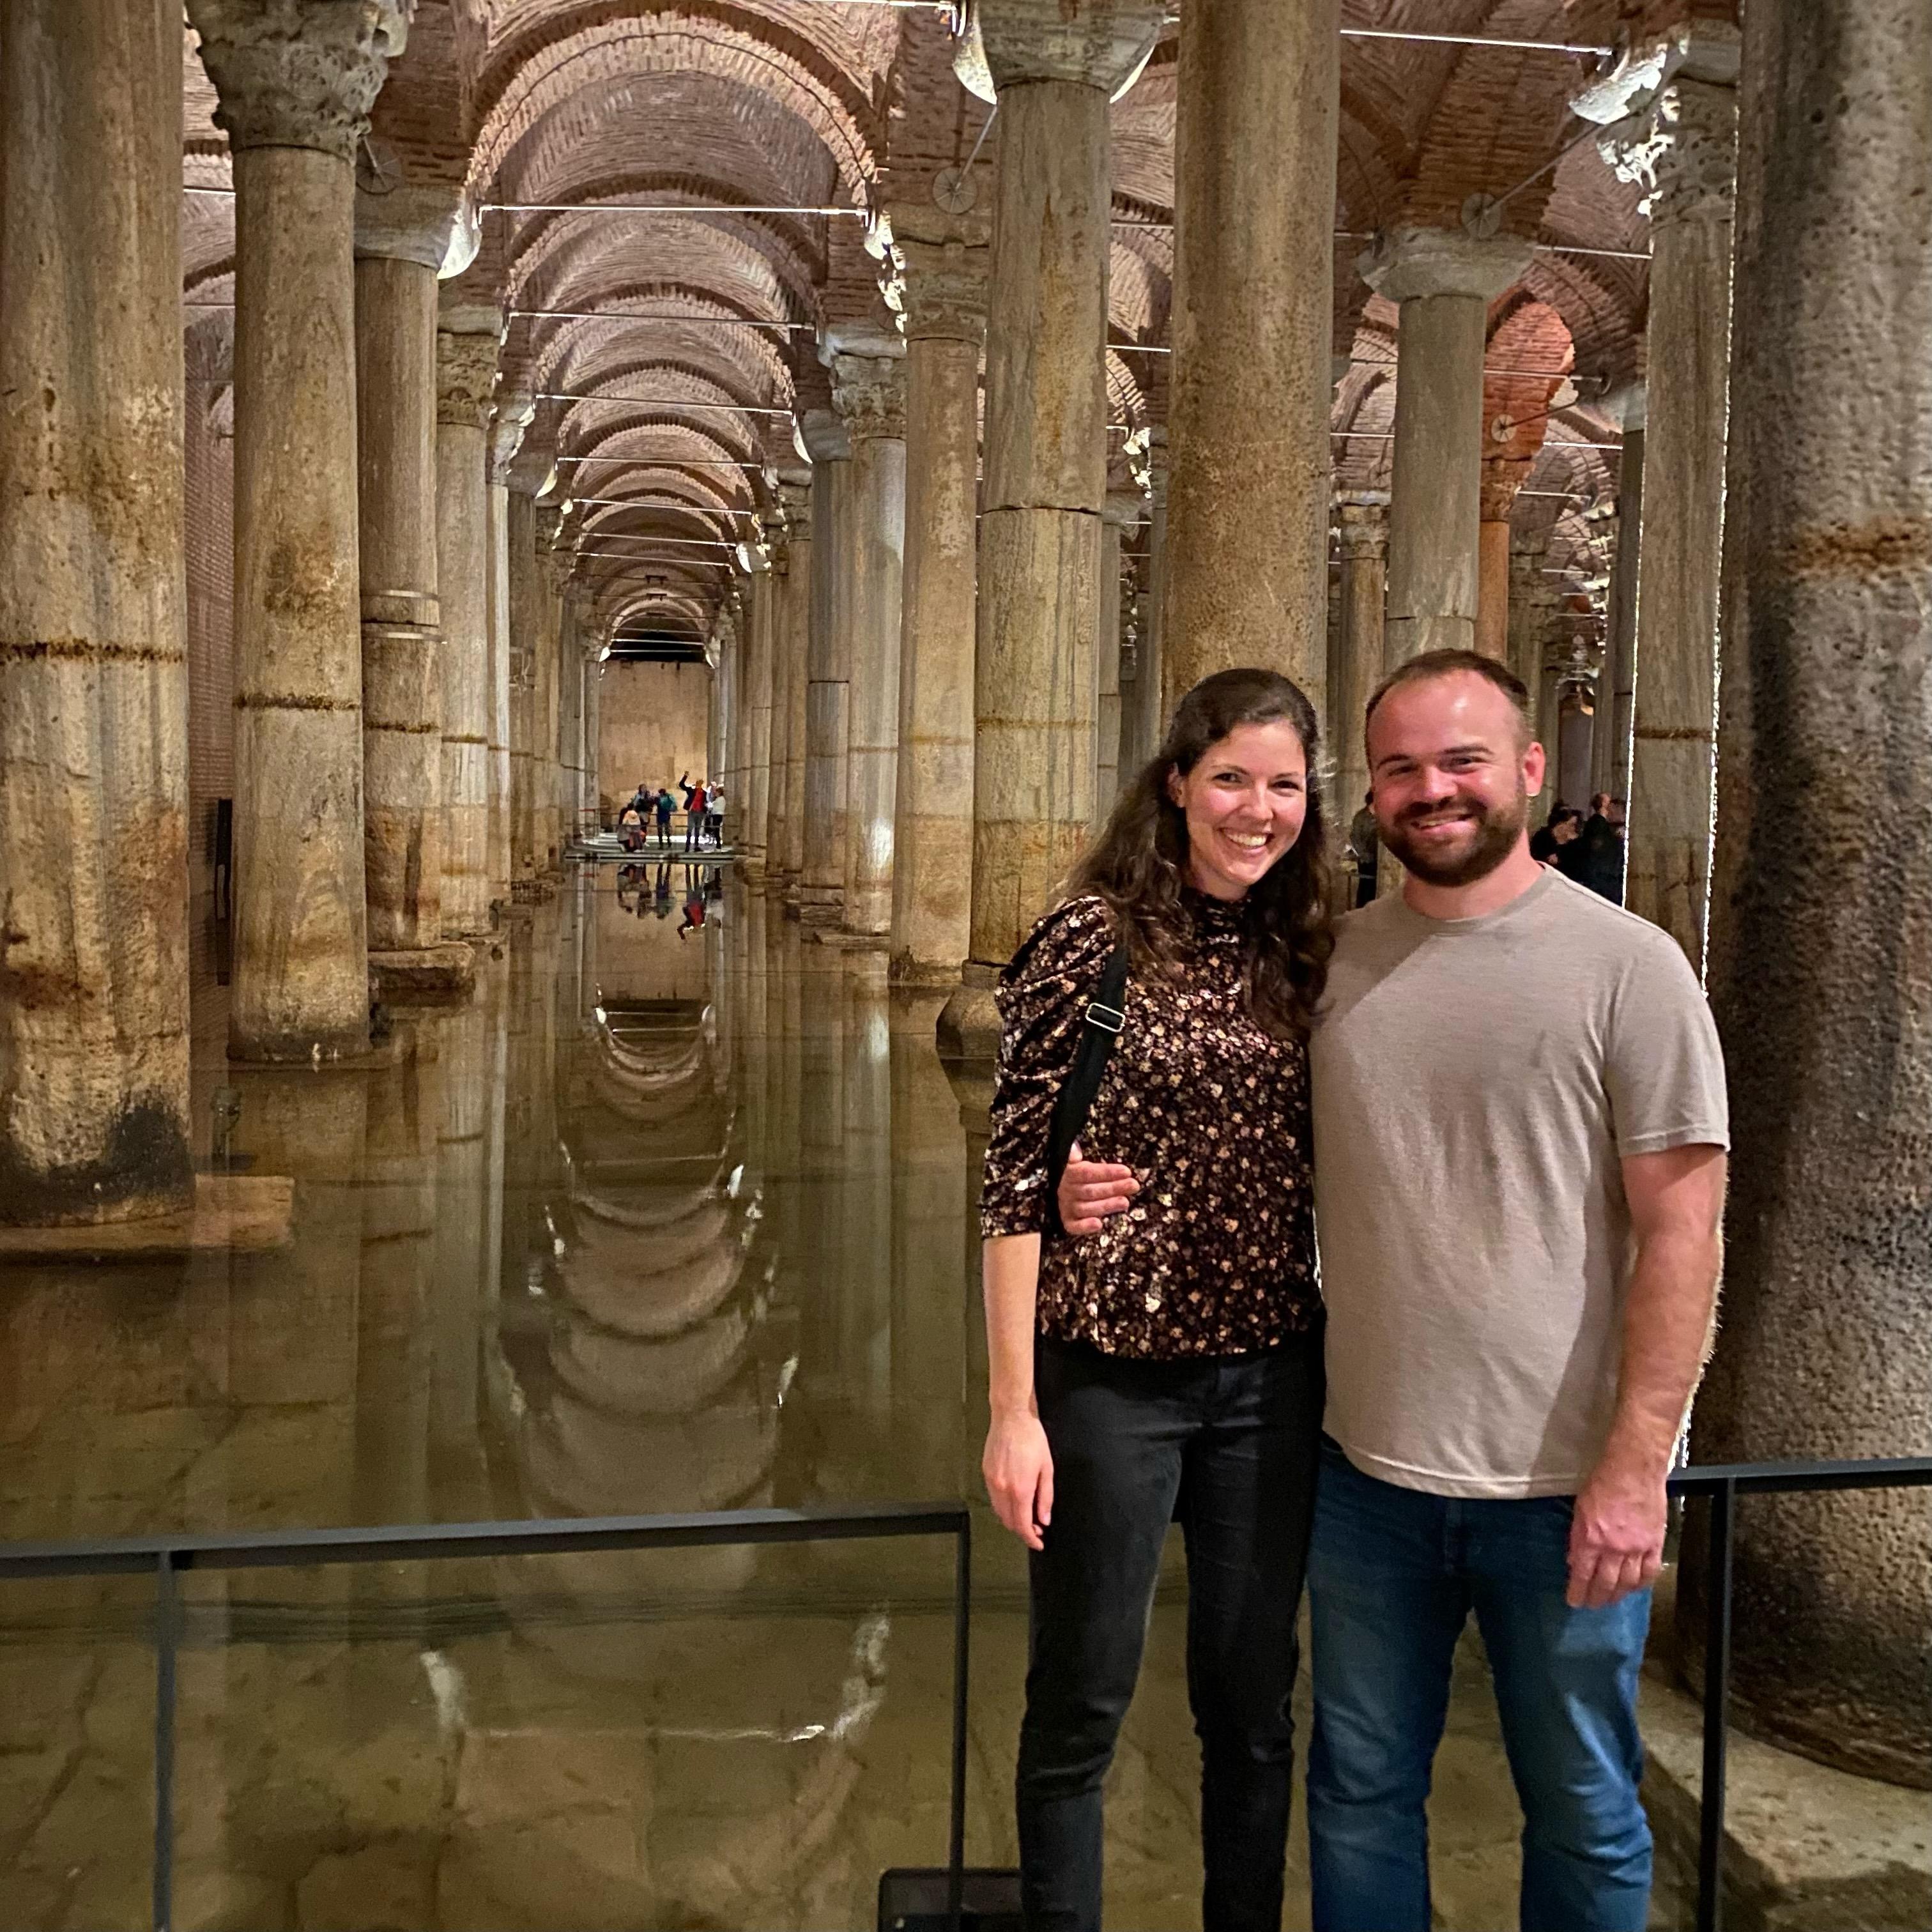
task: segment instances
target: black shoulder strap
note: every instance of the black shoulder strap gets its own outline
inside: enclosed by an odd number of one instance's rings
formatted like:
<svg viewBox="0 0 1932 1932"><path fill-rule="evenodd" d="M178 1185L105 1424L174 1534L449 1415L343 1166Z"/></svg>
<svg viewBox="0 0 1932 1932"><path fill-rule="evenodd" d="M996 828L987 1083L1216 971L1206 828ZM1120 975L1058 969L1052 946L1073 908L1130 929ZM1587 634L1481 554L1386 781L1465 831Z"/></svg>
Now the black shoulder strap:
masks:
<svg viewBox="0 0 1932 1932"><path fill-rule="evenodd" d="M1124 1020L1124 999L1130 964L1129 950L1124 942L1112 953L1094 998L1088 1004L1074 1061L1058 1094L1050 1124L1047 1162L1046 1227L1054 1233L1063 1232L1057 1204L1058 1190L1074 1144L1084 1128Z"/></svg>

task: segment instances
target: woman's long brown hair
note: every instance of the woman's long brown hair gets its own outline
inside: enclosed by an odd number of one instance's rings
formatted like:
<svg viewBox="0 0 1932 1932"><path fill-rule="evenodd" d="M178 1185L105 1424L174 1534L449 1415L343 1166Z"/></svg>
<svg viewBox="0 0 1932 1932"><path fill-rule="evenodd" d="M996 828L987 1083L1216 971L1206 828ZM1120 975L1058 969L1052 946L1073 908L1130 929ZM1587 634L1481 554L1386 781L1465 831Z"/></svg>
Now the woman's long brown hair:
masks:
<svg viewBox="0 0 1932 1932"><path fill-rule="evenodd" d="M1209 750L1241 725L1288 722L1303 746L1308 769L1306 818L1298 840L1246 896L1255 916L1250 927L1244 974L1249 1009L1258 1024L1276 1037L1293 1037L1306 1031L1322 994L1334 940L1322 794L1317 780L1320 729L1311 702L1293 682L1270 670L1242 668L1220 672L1198 682L1180 700L1158 754L1124 787L1099 837L1081 856L1068 880L1069 896L1096 895L1108 904L1127 943L1136 970L1176 973L1189 924L1180 899L1186 882L1190 842L1184 813L1168 795L1170 773L1186 776Z"/></svg>

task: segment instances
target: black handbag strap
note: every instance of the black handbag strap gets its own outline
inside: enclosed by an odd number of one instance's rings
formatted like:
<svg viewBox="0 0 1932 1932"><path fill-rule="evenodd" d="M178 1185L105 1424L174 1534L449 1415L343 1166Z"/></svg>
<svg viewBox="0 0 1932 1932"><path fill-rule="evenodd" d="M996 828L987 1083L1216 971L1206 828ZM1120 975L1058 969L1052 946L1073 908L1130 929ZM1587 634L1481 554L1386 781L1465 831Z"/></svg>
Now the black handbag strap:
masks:
<svg viewBox="0 0 1932 1932"><path fill-rule="evenodd" d="M1111 955L1094 996L1087 1006L1074 1061L1058 1094L1050 1123L1047 1160L1046 1227L1052 1232L1064 1234L1058 1208L1057 1192L1074 1145L1083 1130L1125 1019L1124 1000L1130 964L1129 950L1124 942Z"/></svg>

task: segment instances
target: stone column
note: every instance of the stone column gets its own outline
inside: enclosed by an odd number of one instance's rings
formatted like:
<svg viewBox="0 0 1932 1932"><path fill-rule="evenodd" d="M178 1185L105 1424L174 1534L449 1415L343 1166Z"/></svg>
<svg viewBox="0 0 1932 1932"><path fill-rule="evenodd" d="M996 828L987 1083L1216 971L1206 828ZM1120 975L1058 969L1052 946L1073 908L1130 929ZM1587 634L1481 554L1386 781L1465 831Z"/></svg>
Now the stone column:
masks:
<svg viewBox="0 0 1932 1932"><path fill-rule="evenodd" d="M582 596L577 587L566 584L560 596L560 631L557 654L559 733L558 789L556 814L559 862L577 837L578 814L581 800L584 752Z"/></svg>
<svg viewBox="0 0 1932 1932"><path fill-rule="evenodd" d="M560 505L538 504L532 515L537 564L536 628L533 640L532 705L532 857L538 876L554 879L559 868L558 809L560 790L560 672L563 624L563 598L568 580L568 560L556 546L562 512Z"/></svg>
<svg viewBox="0 0 1932 1932"><path fill-rule="evenodd" d="M1485 656L1505 662L1508 656L1510 533L1510 514L1527 467L1515 459L1486 460L1479 493L1478 598L1474 648Z"/></svg>
<svg viewBox="0 0 1932 1932"><path fill-rule="evenodd" d="M489 463L488 574L489 876L492 904L507 908L512 899L512 827L513 814L511 742L511 587L508 470L535 408L528 396L512 394L496 400L489 433Z"/></svg>
<svg viewBox="0 0 1932 1932"><path fill-rule="evenodd" d="M1166 538L1168 470L1166 431L1157 427L1150 430L1148 456L1148 570L1131 698L1124 700L1121 764L1124 769L1135 771L1153 758L1162 741L1168 712L1164 698L1163 636L1167 552Z"/></svg>
<svg viewBox="0 0 1932 1932"><path fill-rule="evenodd" d="M1108 97L1135 74L1161 19L1156 0L1101 0L1073 17L1054 0L988 0L976 13L987 68L998 91L1000 154L991 270L976 704L975 814L970 955L938 1026L941 1052L952 1058L990 1058L999 1033L993 993L999 970L1048 902L1085 838L1093 813L1094 642L1097 628L1101 508L1106 482L1104 366L1110 203Z"/></svg>
<svg viewBox="0 0 1932 1932"><path fill-rule="evenodd" d="M1167 705L1206 674L1235 665L1270 665L1292 677L1322 714L1326 671L1326 560L1331 484L1330 416L1340 52L1339 0L1219 0L1182 10L1177 85L1171 432L1173 456L1167 624Z"/></svg>
<svg viewBox="0 0 1932 1932"><path fill-rule="evenodd" d="M580 800L581 822L592 836L602 827L601 779L601 715L602 641L593 634L583 638L583 763Z"/></svg>
<svg viewBox="0 0 1932 1932"><path fill-rule="evenodd" d="M1628 800L1630 784L1636 628L1640 563L1646 392L1642 384L1634 384L1617 398L1616 411L1624 430L1618 470L1616 545L1608 592L1605 661L1599 682L1599 702L1593 739L1592 790Z"/></svg>
<svg viewBox="0 0 1932 1932"><path fill-rule="evenodd" d="M508 496L507 528L509 578L509 734L511 778L511 845L513 895L521 900L535 897L538 866L536 811L536 663L544 621L543 605L548 592L537 547L536 507L532 494L513 488Z"/></svg>
<svg viewBox="0 0 1932 1932"><path fill-rule="evenodd" d="M488 440L486 430L498 340L494 323L484 332L438 332L436 482L436 571L442 622L442 793L444 814L442 915L444 934L457 938L482 934L490 928L489 577Z"/></svg>
<svg viewBox="0 0 1932 1932"><path fill-rule="evenodd" d="M1736 29L1701 21L1684 50L1684 63L1636 124L1612 130L1602 142L1623 176L1653 184L1644 206L1653 224L1647 398L1658 404L1658 422L1642 452L1650 514L1642 527L1627 866L1627 906L1670 932L1702 974L1708 898L1720 558L1724 514L1736 114Z"/></svg>
<svg viewBox="0 0 1932 1932"><path fill-rule="evenodd" d="M1932 195L1898 191L1932 180L1932 14L1918 0L1750 0L1739 86L1735 358L1726 487L1716 848L1708 980L1726 1052L1734 1138L1722 1328L1693 1426L1694 1460L1890 1456L1932 1452L1932 1347L1926 1264L1928 1132L1932 1112ZM1924 1789L1932 1784L1932 1522L1923 1490L1751 1499L1738 1511L1732 1694L1749 1728L1846 1768ZM1704 1580L1693 1548L1682 1600L1695 1616ZM1661 403L1646 460L1664 435ZM1647 530L1659 516L1652 471Z"/></svg>
<svg viewBox="0 0 1932 1932"><path fill-rule="evenodd" d="M1382 674L1385 656L1383 631L1388 535L1388 494L1382 490L1346 492L1336 500L1341 564L1340 647L1336 654L1337 687L1331 694L1334 741L1330 750L1336 773L1334 802L1328 816L1340 839L1346 838L1349 823L1362 804L1370 783L1362 725L1368 698Z"/></svg>
<svg viewBox="0 0 1932 1932"><path fill-rule="evenodd" d="M831 359L835 404L851 439L850 517L839 533L850 599L846 886L842 924L850 934L884 940L890 931L893 874L893 824L898 783L899 681L906 459L903 345L875 337L864 338L865 353L849 352L843 335Z"/></svg>
<svg viewBox="0 0 1932 1932"><path fill-rule="evenodd" d="M437 274L456 225L456 196L400 187L388 195L357 194L355 280L357 466L362 666L365 874L370 950L376 954L422 950L441 940L444 825L442 789L443 711L436 519Z"/></svg>
<svg viewBox="0 0 1932 1932"><path fill-rule="evenodd" d="M1475 649L1479 601L1480 490L1484 444L1484 370L1488 304L1521 277L1530 259L1528 243L1506 235L1484 240L1438 229L1396 228L1358 259L1358 268L1373 289L1400 305L1388 564L1384 664L1389 669L1428 649Z"/></svg>
<svg viewBox="0 0 1932 1932"><path fill-rule="evenodd" d="M979 369L985 333L988 223L938 218L922 209L895 214L895 239L906 263L907 489L890 979L899 984L944 985L956 981L969 945L973 812ZM926 240L908 232L915 221L925 223Z"/></svg>
<svg viewBox="0 0 1932 1932"><path fill-rule="evenodd" d="M806 863L808 659L811 636L813 578L812 488L809 470L782 472L778 492L784 509L788 537L784 567L780 655L784 696L783 797L779 838L773 841L781 854L780 872L788 902L795 904Z"/></svg>
<svg viewBox="0 0 1932 1932"><path fill-rule="evenodd" d="M1096 664L1095 794L1093 824L1096 832L1111 812L1118 788L1121 756L1123 706L1120 680L1122 602L1121 584L1123 533L1139 527L1143 502L1137 492L1109 492L1103 502L1100 597Z"/></svg>
<svg viewBox="0 0 1932 1932"><path fill-rule="evenodd" d="M727 802L736 824L730 841L739 852L740 875L754 884L764 878L769 860L772 718L776 646L776 609L783 580L772 573L770 550L782 536L783 513L774 509L761 519L762 545L752 551L754 567L749 583L740 770L734 776L736 790L728 788Z"/></svg>
<svg viewBox="0 0 1932 1932"><path fill-rule="evenodd" d="M799 901L800 920L812 926L836 923L841 914L845 888L848 706L850 669L849 637L845 626L846 589L836 564L850 489L851 445L843 425L827 412L808 411L800 433L814 462L811 514L815 540L812 560L806 696L807 754L803 820L804 866Z"/></svg>
<svg viewBox="0 0 1932 1932"><path fill-rule="evenodd" d="M0 332L8 372L0 398L0 1223L100 1222L167 1213L192 1203L188 1037L187 690L182 524L183 415L178 226L182 129L178 10L152 0L78 9L48 0L10 5L0 71L0 172L8 204L0 230Z"/></svg>
<svg viewBox="0 0 1932 1932"><path fill-rule="evenodd" d="M404 36L401 8L389 0L355 9L289 9L265 0L194 0L190 10L233 154L236 234L235 394L236 907L230 1049L234 1058L277 1060L332 1059L366 1050L368 1004L363 819L362 680L357 490L352 155L366 129L368 110Z"/></svg>
<svg viewBox="0 0 1932 1932"><path fill-rule="evenodd" d="M1508 663L1536 699L1551 616L1559 598L1554 580L1545 571L1550 533L1550 526L1541 526L1513 534L1510 557L1511 582L1508 611ZM1547 746L1553 758L1544 797L1546 805L1555 802L1554 748Z"/></svg>

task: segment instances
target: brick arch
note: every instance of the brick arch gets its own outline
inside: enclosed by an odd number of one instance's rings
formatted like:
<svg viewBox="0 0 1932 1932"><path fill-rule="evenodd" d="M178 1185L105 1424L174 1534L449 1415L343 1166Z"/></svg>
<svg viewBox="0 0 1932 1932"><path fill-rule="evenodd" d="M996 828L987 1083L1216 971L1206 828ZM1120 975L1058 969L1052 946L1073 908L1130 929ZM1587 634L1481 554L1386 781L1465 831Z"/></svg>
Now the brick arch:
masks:
<svg viewBox="0 0 1932 1932"><path fill-rule="evenodd" d="M1109 422L1123 421L1136 428L1147 421L1148 415L1146 394L1140 376L1111 344L1104 352Z"/></svg>
<svg viewBox="0 0 1932 1932"><path fill-rule="evenodd" d="M619 472L598 482L601 465L588 464L574 466L580 476L589 472L592 480L581 485L584 494L603 498L626 494L632 489L652 493L667 504L698 514L720 518L735 531L742 514L755 510L756 501L734 501L730 488L720 479L729 472L698 473L668 463L619 458ZM585 528L596 527L599 518L626 514L627 509L601 502L586 510Z"/></svg>
<svg viewBox="0 0 1932 1932"><path fill-rule="evenodd" d="M568 454L596 456L602 460L703 465L716 461L761 462L762 454L754 444L736 444L725 434L718 418L703 424L640 407L622 422L607 417L596 423L580 425L580 438ZM619 452L608 449L616 440L634 437L649 444L649 448ZM734 472L749 480L758 477L757 471L742 470Z"/></svg>
<svg viewBox="0 0 1932 1932"><path fill-rule="evenodd" d="M683 70L714 75L775 101L814 128L836 165L843 193L856 205L869 202L878 176L878 133L870 100L811 40L787 23L716 0L683 0L680 5L659 5L652 0L590 0L511 35L493 50L475 92L477 133L468 178L473 189L490 182L515 143L584 86L618 77Z"/></svg>
<svg viewBox="0 0 1932 1932"><path fill-rule="evenodd" d="M790 372L747 368L724 353L714 332L710 339L694 332L680 338L676 331L653 328L640 339L597 326L574 336L559 335L536 362L538 389L566 389L578 392L607 387L634 377L655 384L663 371L681 374L705 386L706 400L716 391L734 402L762 407L790 407L793 400Z"/></svg>
<svg viewBox="0 0 1932 1932"><path fill-rule="evenodd" d="M710 628L712 607L698 596L685 592L674 593L668 590L636 590L608 586L597 606L601 622L613 634L617 627L638 616L650 619L656 613L669 609L701 635ZM708 675L711 668L704 666Z"/></svg>
<svg viewBox="0 0 1932 1932"><path fill-rule="evenodd" d="M1560 315L1574 346L1576 369L1580 376L1600 379L1594 386L1600 392L1631 380L1639 373L1642 337L1647 306L1641 275L1642 265L1542 253L1534 257L1524 278L1523 290ZM1640 272L1636 278L1616 272L1634 268Z"/></svg>
<svg viewBox="0 0 1932 1932"><path fill-rule="evenodd" d="M1108 298L1109 327L1136 340L1158 340L1166 332L1171 296L1172 249L1168 237L1162 234L1157 247L1148 232L1116 230L1110 248ZM1116 208L1127 219L1137 218L1138 211Z"/></svg>

